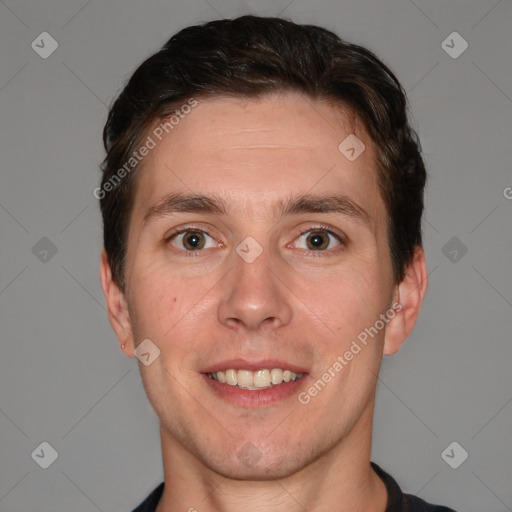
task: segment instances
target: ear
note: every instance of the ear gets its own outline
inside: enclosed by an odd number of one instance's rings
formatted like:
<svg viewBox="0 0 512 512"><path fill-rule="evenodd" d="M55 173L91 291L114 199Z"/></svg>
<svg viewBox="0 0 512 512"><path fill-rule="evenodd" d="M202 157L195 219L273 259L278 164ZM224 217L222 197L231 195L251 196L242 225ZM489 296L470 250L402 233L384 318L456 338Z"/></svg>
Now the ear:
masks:
<svg viewBox="0 0 512 512"><path fill-rule="evenodd" d="M390 355L396 353L412 331L416 323L428 285L428 276L426 266L424 250L420 247L416 247L413 259L407 269L403 280L396 286L393 300L393 304L397 304L396 308L394 307L396 314L389 322L386 327L384 343L384 355Z"/></svg>
<svg viewBox="0 0 512 512"><path fill-rule="evenodd" d="M115 333L122 351L129 357L134 357L134 349L135 349L129 312L127 303L124 295L112 278L112 273L105 249L103 249L101 255L101 262L100 273L102 289L106 299L109 321Z"/></svg>

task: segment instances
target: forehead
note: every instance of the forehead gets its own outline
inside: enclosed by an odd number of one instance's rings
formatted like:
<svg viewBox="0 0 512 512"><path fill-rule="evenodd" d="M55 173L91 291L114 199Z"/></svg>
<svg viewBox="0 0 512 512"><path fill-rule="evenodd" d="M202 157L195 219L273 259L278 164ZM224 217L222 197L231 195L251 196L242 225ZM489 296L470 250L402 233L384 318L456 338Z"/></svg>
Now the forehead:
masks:
<svg viewBox="0 0 512 512"><path fill-rule="evenodd" d="M298 94L288 94L256 99L218 98L203 100L159 139L153 134L160 120L147 132L154 140L155 146L142 162L138 172L134 215L144 215L144 209L169 192L175 191L198 194L222 194L233 213L254 214L258 207L268 208L269 202L275 202L280 198L297 194L341 194L350 196L377 214L382 207L376 179L374 148L361 123L348 109L313 100ZM358 158L351 162L338 147L350 135L355 135L366 147Z"/></svg>

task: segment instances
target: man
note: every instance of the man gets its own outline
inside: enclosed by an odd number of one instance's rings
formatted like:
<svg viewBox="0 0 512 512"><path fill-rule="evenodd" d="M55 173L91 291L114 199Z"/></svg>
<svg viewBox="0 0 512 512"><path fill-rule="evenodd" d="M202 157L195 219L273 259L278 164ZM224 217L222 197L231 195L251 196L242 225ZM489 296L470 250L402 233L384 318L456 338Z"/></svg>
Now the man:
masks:
<svg viewBox="0 0 512 512"><path fill-rule="evenodd" d="M421 233L425 171L416 135L408 125L404 92L394 75L370 51L348 43L320 27L298 25L279 19L246 16L183 29L136 70L110 111L103 135L106 149L102 184L94 193L101 201L104 228L101 279L112 327L126 356L137 357L146 394L159 418L165 480L135 511L265 511L410 512L451 510L402 493L397 483L370 459L375 390L382 355L396 353L414 327L428 285Z"/></svg>

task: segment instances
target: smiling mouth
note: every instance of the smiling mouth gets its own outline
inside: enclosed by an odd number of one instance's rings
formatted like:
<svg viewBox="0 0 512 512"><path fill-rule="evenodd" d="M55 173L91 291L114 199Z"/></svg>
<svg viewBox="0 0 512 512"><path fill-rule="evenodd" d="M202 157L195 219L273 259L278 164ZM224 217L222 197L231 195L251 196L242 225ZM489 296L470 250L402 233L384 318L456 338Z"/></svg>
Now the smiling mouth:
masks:
<svg viewBox="0 0 512 512"><path fill-rule="evenodd" d="M267 369L262 369L255 371L236 369L231 368L224 371L219 371L211 373L205 373L208 377L221 383L229 385L240 389L253 390L258 390L267 389L285 383L301 379L305 373L296 373L289 370L283 370L279 368Z"/></svg>

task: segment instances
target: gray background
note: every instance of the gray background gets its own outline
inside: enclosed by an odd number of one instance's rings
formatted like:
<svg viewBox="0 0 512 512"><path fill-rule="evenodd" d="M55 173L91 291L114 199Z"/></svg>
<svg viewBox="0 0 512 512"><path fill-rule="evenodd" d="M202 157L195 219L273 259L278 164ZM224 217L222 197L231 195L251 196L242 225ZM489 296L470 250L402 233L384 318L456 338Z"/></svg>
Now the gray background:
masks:
<svg viewBox="0 0 512 512"><path fill-rule="evenodd" d="M98 205L92 194L100 179L98 165L102 158L101 133L109 104L137 65L185 25L244 14L281 15L295 21L319 24L375 51L397 74L409 94L414 126L419 131L430 176L424 232L431 284L417 329L397 355L385 359L378 388L373 459L396 478L404 490L463 511L512 511L511 389L511 321L512 293L510 209L512 120L511 1L367 1L291 0L276 1L191 0L183 1L0 0L1 221L0 497L0 511L129 511L163 479L157 421L143 391L136 360L123 357L108 323L99 278L101 223ZM454 470L443 460L440 453L455 440L470 454L467 460ZM44 440L58 452L58 459L47 469L40 468L30 454ZM452 58L441 45L454 30L470 44L459 58ZM60 46L45 60L30 45L45 30ZM462 452L458 448L450 454L455 462ZM50 246L47 237L58 252L46 252Z"/></svg>

